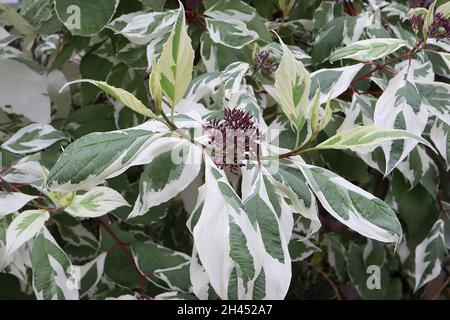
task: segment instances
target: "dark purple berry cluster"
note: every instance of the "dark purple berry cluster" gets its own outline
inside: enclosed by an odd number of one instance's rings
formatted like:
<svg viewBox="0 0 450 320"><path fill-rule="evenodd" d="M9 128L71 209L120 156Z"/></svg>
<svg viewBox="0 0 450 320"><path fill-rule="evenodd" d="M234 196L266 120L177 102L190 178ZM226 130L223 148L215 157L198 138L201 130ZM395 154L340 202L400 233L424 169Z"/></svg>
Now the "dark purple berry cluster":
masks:
<svg viewBox="0 0 450 320"><path fill-rule="evenodd" d="M230 109L226 108L224 111L224 119L212 119L205 127L209 137L209 144L212 148L211 156L214 162L221 168L228 167L233 172L238 168L245 165L245 160L252 158L258 158L259 154L259 146L260 132L253 119L252 115L240 109Z"/></svg>
<svg viewBox="0 0 450 320"><path fill-rule="evenodd" d="M276 71L279 65L278 62L271 62L269 58L269 52L264 50L259 52L256 57L256 64L257 68L258 68L264 72L270 74Z"/></svg>

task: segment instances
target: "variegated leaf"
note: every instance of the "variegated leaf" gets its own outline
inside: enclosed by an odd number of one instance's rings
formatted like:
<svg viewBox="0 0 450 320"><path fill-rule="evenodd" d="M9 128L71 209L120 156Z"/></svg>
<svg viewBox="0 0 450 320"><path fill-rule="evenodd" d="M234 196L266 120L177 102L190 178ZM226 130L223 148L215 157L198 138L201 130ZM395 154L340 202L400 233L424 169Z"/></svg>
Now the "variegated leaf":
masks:
<svg viewBox="0 0 450 320"><path fill-rule="evenodd" d="M37 161L26 158L23 158L18 162L10 167L2 174L0 174L1 178L2 179L10 183L28 184L35 185L41 185L45 178L45 168Z"/></svg>
<svg viewBox="0 0 450 320"><path fill-rule="evenodd" d="M80 220L68 214L61 215L52 216L52 220L55 221L58 231L65 243L64 248L70 259L75 263L85 262L98 256L99 242L92 232L85 226L84 226Z"/></svg>
<svg viewBox="0 0 450 320"><path fill-rule="evenodd" d="M328 251L327 255L329 264L335 271L338 277L341 281L345 279L346 275L346 250L340 240L338 235L334 234L327 235L328 245Z"/></svg>
<svg viewBox="0 0 450 320"><path fill-rule="evenodd" d="M195 242L193 244L189 270L190 274L190 279L192 286L192 290L197 297L202 300L205 300L209 298L214 290L210 284L209 277L204 268L199 258ZM198 188L197 202L186 224L190 232L193 233L193 229L197 223L204 206L205 200L206 188L206 184L204 184Z"/></svg>
<svg viewBox="0 0 450 320"><path fill-rule="evenodd" d="M433 82L435 78L435 74L432 63L430 61L424 62L418 59L414 59L410 60L405 60L395 64L393 69L397 72L399 72L406 67L410 65L414 70L414 77L417 87L419 82ZM385 86L380 86L380 88L385 89L387 86L387 82ZM421 90L418 88L419 92ZM372 81L376 82L375 80Z"/></svg>
<svg viewBox="0 0 450 320"><path fill-rule="evenodd" d="M313 62L320 63L328 59L333 50L343 44L349 45L355 41L359 40L365 28L371 24L372 16L368 12L364 12L356 16L347 16L337 17L323 27L321 32L315 37L315 41L312 52Z"/></svg>
<svg viewBox="0 0 450 320"><path fill-rule="evenodd" d="M217 45L212 41L210 37L207 33L203 33L200 39L201 46L200 49L200 53L202 60L202 61L205 66L206 70L208 73L213 72L217 72L219 71L217 58L218 50Z"/></svg>
<svg viewBox="0 0 450 320"><path fill-rule="evenodd" d="M79 190L87 190L104 181L105 179L117 176L128 168L135 165L140 165L148 163L148 159L151 155L151 150L147 150L149 145L159 137L159 132L167 132L167 128L161 123L154 121L149 121L140 126L128 129L102 133L94 133L86 135L69 145L65 150L49 173L48 180L48 185L51 191L68 192Z"/></svg>
<svg viewBox="0 0 450 320"><path fill-rule="evenodd" d="M170 32L166 32L168 33L164 33L161 37L153 39L148 43L146 51L147 51L147 60L148 68L146 69L150 70L154 68L156 69L156 62L160 57L163 50L164 45L168 40L170 36ZM152 63L153 59L155 59L155 63L154 64Z"/></svg>
<svg viewBox="0 0 450 320"><path fill-rule="evenodd" d="M258 33L248 28L247 23L251 21L256 15L255 9L241 1L229 0L224 1L219 1L205 12L205 16L209 17L205 19L209 35L214 42L233 48L240 49L259 38Z"/></svg>
<svg viewBox="0 0 450 320"><path fill-rule="evenodd" d="M108 84L105 82L86 79L82 79L67 83L61 90L62 90L67 86L76 83L89 83L94 85L110 95L114 98L118 100L126 106L136 112L151 118L156 118L155 114L148 108L138 99L134 95L127 91L121 88L117 88Z"/></svg>
<svg viewBox="0 0 450 320"><path fill-rule="evenodd" d="M296 166L285 162L280 162L277 171L271 175L275 179L274 184L278 190L282 193L284 197L288 199L293 210L293 212L300 214L310 222L305 236L308 237L315 233L320 229L321 225L318 215L318 208L314 194L307 185L302 174Z"/></svg>
<svg viewBox="0 0 450 320"><path fill-rule="evenodd" d="M23 245L23 244L31 239L39 233L44 226L45 222L49 219L50 215L46 210L28 210L19 214L11 223L8 228L6 235L6 247L5 251L7 256L12 254Z"/></svg>
<svg viewBox="0 0 450 320"><path fill-rule="evenodd" d="M421 96L423 104L428 111L450 126L450 85L446 83L440 82L416 82L417 89Z"/></svg>
<svg viewBox="0 0 450 320"><path fill-rule="evenodd" d="M321 104L326 102L337 97L347 90L351 83L351 82L365 64L357 64L355 65L340 68L330 69L321 69L311 74L311 89L309 93L309 98L312 100L318 88L320 90L320 102Z"/></svg>
<svg viewBox="0 0 450 320"><path fill-rule="evenodd" d="M431 195L436 196L438 191L439 179L439 169L432 157L427 152L425 148L421 146L416 146L404 161L399 164L397 168L403 175L406 181L410 184L412 188L419 184L421 184Z"/></svg>
<svg viewBox="0 0 450 320"><path fill-rule="evenodd" d="M122 35L135 44L144 45L155 39L161 38L164 34L169 32L177 17L177 10L170 10L162 12L150 12L146 13L142 12L135 12L123 15L113 20L107 27Z"/></svg>
<svg viewBox="0 0 450 320"><path fill-rule="evenodd" d="M224 83L224 98L229 99L231 98L231 96L239 92L240 90L246 74L250 68L249 64L241 62L236 62L229 65L222 73L222 80Z"/></svg>
<svg viewBox="0 0 450 320"><path fill-rule="evenodd" d="M450 158L450 125L441 121L437 120L433 124L430 131L430 138L433 143L436 147L436 148L447 163L447 168L449 168L450 166L449 162Z"/></svg>
<svg viewBox="0 0 450 320"><path fill-rule="evenodd" d="M240 21L249 22L254 18L256 14L256 10L251 6L245 2L240 0L222 0L211 4L205 13L209 16L214 18L219 17L225 17L228 19L235 19Z"/></svg>
<svg viewBox="0 0 450 320"><path fill-rule="evenodd" d="M266 253L263 265L262 273L258 277L256 281L259 285L258 290L253 292L253 298L266 299L283 299L288 291L291 278L291 259L289 254L288 245L292 233L293 223L292 212L288 206L282 200L276 192L264 169L255 165L251 168L244 168L242 171L242 196L246 213L249 217L250 221L254 227L261 235Z"/></svg>
<svg viewBox="0 0 450 320"><path fill-rule="evenodd" d="M45 227L42 232L37 236L33 244L32 254L33 276L33 287L37 300L79 300L79 294L76 288L77 285L73 267L69 259L65 253L60 247L48 230Z"/></svg>
<svg viewBox="0 0 450 320"><path fill-rule="evenodd" d="M253 91L252 87L247 85L242 87L244 88L238 92L231 97L230 101L227 101L226 106L231 109L235 108L243 110L253 116L254 121L258 124L258 128L263 131L265 131L267 127L263 117L263 111Z"/></svg>
<svg viewBox="0 0 450 320"><path fill-rule="evenodd" d="M308 239L292 239L290 243L289 244L289 249L291 256L292 262L297 262L302 261L308 258L312 255L317 252L318 252L322 251Z"/></svg>
<svg viewBox="0 0 450 320"><path fill-rule="evenodd" d="M442 60L445 64L448 70L450 70L450 53L445 52L441 52L433 51L440 56Z"/></svg>
<svg viewBox="0 0 450 320"><path fill-rule="evenodd" d="M129 216L131 218L145 214L150 208L170 200L183 190L198 176L202 162L202 149L192 143L176 138L161 138L149 147L152 149L150 158L148 158L148 164L141 176L140 185L140 192L133 209Z"/></svg>
<svg viewBox="0 0 450 320"><path fill-rule="evenodd" d="M415 292L417 290L440 274L442 261L445 252L444 231L444 222L441 220L437 220L424 240L416 247L415 254Z"/></svg>
<svg viewBox="0 0 450 320"><path fill-rule="evenodd" d="M319 5L315 11L314 12L312 21L314 26L314 30L319 30L326 26L326 24L331 22L335 17L336 19L336 13L338 12L339 8L338 4L333 1L321 1Z"/></svg>
<svg viewBox="0 0 450 320"><path fill-rule="evenodd" d="M258 34L253 31L248 29L245 23L238 20L219 20L207 18L205 19L209 34L212 40L217 43L233 48L240 49L254 41L258 39Z"/></svg>
<svg viewBox="0 0 450 320"><path fill-rule="evenodd" d="M239 198L228 182L224 172L218 168L207 156L205 162L204 202L193 212L192 230L198 257L212 287L219 297L223 299L244 299L253 297L253 286L261 271L266 254L262 240L252 225L249 217L245 212L244 206ZM196 274L191 274L191 282L198 281L192 278Z"/></svg>
<svg viewBox="0 0 450 320"><path fill-rule="evenodd" d="M97 257L93 260L81 266L80 267L80 283L79 294L80 298L88 294L90 290L94 288L100 280L103 275L104 268L106 255L108 253L104 252Z"/></svg>
<svg viewBox="0 0 450 320"><path fill-rule="evenodd" d="M34 123L22 128L10 137L7 141L2 144L2 148L13 153L22 154L33 153L44 149L50 146L56 142L66 138L63 132L55 129L50 125L38 123Z"/></svg>
<svg viewBox="0 0 450 320"><path fill-rule="evenodd" d="M392 294L399 291L398 288L400 281L399 279L391 278L389 270L386 265L386 253L383 244L369 239L367 243L364 247L351 242L347 252L347 272L349 277L360 295L365 299L389 299ZM376 281L371 279L376 279Z"/></svg>
<svg viewBox="0 0 450 320"><path fill-rule="evenodd" d="M149 62L149 64L151 60L151 67L152 71L149 76L149 88L150 94L152 98L157 111L160 112L162 108L163 96L163 91L161 85L160 78L160 74L157 70L157 63L156 56L153 51L152 54L152 58Z"/></svg>
<svg viewBox="0 0 450 320"><path fill-rule="evenodd" d="M390 81L388 86L376 103L374 114L374 124L380 126L391 129L400 129L405 130L413 134L420 136L424 130L428 117L428 113L426 109L422 107L422 100L419 92L414 82L412 68L405 68L392 79ZM391 142L386 142L381 145L385 156L386 163L384 171L385 175L389 174L409 153L418 144L417 140L407 139L409 140L398 140Z"/></svg>
<svg viewBox="0 0 450 320"><path fill-rule="evenodd" d="M306 120L306 110L308 106L309 100L308 96L310 91L311 81L310 75L301 62L296 60L294 56L287 46L282 42L283 51L283 55L278 68L275 74L275 87L279 103L283 111L297 130L301 130Z"/></svg>
<svg viewBox="0 0 450 320"><path fill-rule="evenodd" d="M450 78L450 52L443 52L439 51L427 50L426 53L431 62L432 62L435 73L447 78ZM435 42L437 43L433 43L431 44L437 45L441 42Z"/></svg>
<svg viewBox="0 0 450 320"><path fill-rule="evenodd" d="M428 155L425 149L421 146L418 146L411 151L411 153L402 162L398 164L397 169L401 172L412 188L421 183L429 193L435 196L438 188L438 169L435 163L432 158Z"/></svg>
<svg viewBox="0 0 450 320"><path fill-rule="evenodd" d="M19 192L0 192L0 219L7 215L19 210L32 200L38 198L37 196L26 195L26 194Z"/></svg>
<svg viewBox="0 0 450 320"><path fill-rule="evenodd" d="M380 59L390 54L407 45L406 41L400 39L388 38L376 38L372 39L361 40L350 44L333 52L329 59L332 62L343 59L351 59L360 61L365 62Z"/></svg>
<svg viewBox="0 0 450 320"><path fill-rule="evenodd" d="M161 87L167 100L173 109L180 99L183 98L192 76L194 56L194 50L192 49L191 40L188 35L185 20L185 13L183 7L180 2L180 8L174 25L167 41L163 46L163 50L156 66L156 70L152 70L152 72L157 72L160 80Z"/></svg>
<svg viewBox="0 0 450 320"><path fill-rule="evenodd" d="M311 64L311 57L300 48L301 47L291 45L287 45L287 46L292 53L295 59L302 62L305 66ZM276 60L281 60L283 53L283 49L282 45L276 42L274 42L270 44L261 48L261 51L268 51L271 57Z"/></svg>
<svg viewBox="0 0 450 320"><path fill-rule="evenodd" d="M81 195L76 195L71 202L64 210L73 216L83 218L93 218L101 216L116 209L116 208L129 205L122 195L113 189L106 187L94 187L94 188Z"/></svg>
<svg viewBox="0 0 450 320"><path fill-rule="evenodd" d="M191 258L185 254L162 246L150 241L145 242L138 242L132 245L131 248L134 260L140 272L146 276L146 278L156 285L168 290L174 291L189 292L191 285L189 281L189 266Z"/></svg>
<svg viewBox="0 0 450 320"><path fill-rule="evenodd" d="M201 75L195 78L191 81L187 90L185 98L192 101L197 102L205 98L208 98L212 96L216 90L216 89L223 81L221 77L221 72L209 72Z"/></svg>
<svg viewBox="0 0 450 320"><path fill-rule="evenodd" d="M384 142L403 139L411 139L433 148L429 142L421 137L405 130L389 129L373 125L368 126L359 126L347 131L342 132L333 136L313 148L316 149L355 149L363 147L371 147L379 145Z"/></svg>
<svg viewBox="0 0 450 320"><path fill-rule="evenodd" d="M353 230L367 237L384 242L392 242L399 244L402 237L402 228L394 212L386 203L364 190L354 185L348 181L328 170L299 162L295 162L303 173L308 183L325 209L335 218Z"/></svg>

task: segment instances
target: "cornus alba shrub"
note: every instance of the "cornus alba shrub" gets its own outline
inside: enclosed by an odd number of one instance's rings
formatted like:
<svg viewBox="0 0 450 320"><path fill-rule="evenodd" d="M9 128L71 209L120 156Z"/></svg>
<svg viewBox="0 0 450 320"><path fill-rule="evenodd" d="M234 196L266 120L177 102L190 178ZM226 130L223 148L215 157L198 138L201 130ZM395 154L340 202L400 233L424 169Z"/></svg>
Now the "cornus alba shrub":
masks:
<svg viewBox="0 0 450 320"><path fill-rule="evenodd" d="M298 298L351 299L449 298L450 205L449 201L450 7L447 1L317 1L163 0L24 0L12 5L0 4L0 131L2 168L0 172L0 297L48 299L273 299Z"/></svg>

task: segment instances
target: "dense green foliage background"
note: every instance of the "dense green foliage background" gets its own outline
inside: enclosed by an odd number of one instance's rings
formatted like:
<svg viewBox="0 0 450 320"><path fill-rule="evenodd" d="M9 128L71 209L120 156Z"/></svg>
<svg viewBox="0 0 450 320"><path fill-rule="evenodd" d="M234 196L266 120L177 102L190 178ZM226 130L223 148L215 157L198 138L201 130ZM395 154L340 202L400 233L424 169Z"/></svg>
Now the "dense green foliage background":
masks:
<svg viewBox="0 0 450 320"><path fill-rule="evenodd" d="M318 214L322 227L306 241L293 241L289 246L292 262L292 278L285 299L448 299L450 295L450 193L449 166L450 52L450 24L445 26L445 17L435 34L423 32L423 21L413 28L411 10L418 7L429 8L431 1L314 1L248 0L242 1L184 0L185 19L194 54L192 82L185 97L214 112L237 104L247 111L256 106L266 126L282 126L280 146L292 150L299 138L273 94L276 71L283 55L280 39L288 46L297 61L301 61L313 79L309 99L313 98L317 87L322 93L320 115L325 115L325 103L330 100L331 121L311 142L313 146L335 135L340 129L372 124L377 101L383 96L386 102L402 99L413 111L412 121L397 119L393 128L407 130L427 140L431 145L415 144L394 168L389 169L380 146L365 154L347 150L316 150L301 155L306 162L328 169L384 201L393 209L403 229L402 243L384 243L364 237L337 220L318 201ZM99 80L128 91L154 112L159 113L149 89L149 77L153 57L159 58L173 26L180 3L170 0L22 0L17 4L0 4L0 139L2 143L0 181L3 197L10 191L35 196L24 208L49 210L51 218L44 224L72 264L85 267L79 298L196 298L188 275L194 239L185 224L195 205L200 176L186 192L149 209L144 215L127 219L140 192L140 178L146 166L138 165L106 181L106 186L118 192L131 206L117 206L108 214L83 220L69 213L62 204L73 195L48 194L36 187L39 176L46 177L69 144L90 133L132 128L146 121L146 117L89 83L76 84L59 91L66 82L81 79ZM0 211L0 299L34 299L33 280L37 267L32 262L31 241L12 262L7 260L5 246L8 227L16 214L4 213ZM356 48L359 58L337 51L361 39L396 39L392 47L379 49L382 55ZM389 97L390 81L409 65L413 65L412 89L405 85ZM48 132L30 130L19 144L10 141L12 135L31 123L50 124L53 129ZM381 266L381 288L370 290L367 286L369 265ZM74 11L67 9L72 5L81 7L81 28L72 26ZM25 163L26 180L11 179L18 163ZM224 99L236 86L251 98ZM295 217L294 235L303 237L306 223ZM34 247L48 245L49 238L42 234L34 240ZM415 118L426 110L424 127L419 131ZM351 73L332 70L345 67L353 68ZM227 17L228 6L239 10ZM394 155L399 157L403 150L401 145ZM215 7L217 17L207 13ZM161 271L174 266L176 272ZM447 2L437 1L435 9ZM367 204L354 202L365 210ZM37 181L27 179L35 173ZM426 269L418 276L418 267ZM303 128L301 139L308 134ZM75 171L85 170L81 164ZM415 93L419 102L412 102ZM58 284L50 290L59 291Z"/></svg>

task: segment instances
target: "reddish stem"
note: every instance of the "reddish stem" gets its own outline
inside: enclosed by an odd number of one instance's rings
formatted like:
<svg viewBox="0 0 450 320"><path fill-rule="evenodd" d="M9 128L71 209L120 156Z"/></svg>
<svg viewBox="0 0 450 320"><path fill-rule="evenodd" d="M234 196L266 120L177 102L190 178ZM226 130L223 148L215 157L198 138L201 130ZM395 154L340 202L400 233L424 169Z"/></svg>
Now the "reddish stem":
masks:
<svg viewBox="0 0 450 320"><path fill-rule="evenodd" d="M12 166L10 165L11 166L7 166L3 168L0 170L0 174L2 174L9 170L9 168L10 170Z"/></svg>
<svg viewBox="0 0 450 320"><path fill-rule="evenodd" d="M115 233L112 229L110 225L101 218L96 218L96 220L99 224L99 225L105 229L109 235L113 238L116 243L116 244L122 251L129 261L133 268L137 276L138 285L140 293L140 295L139 299L147 299L151 298L144 294L146 293L145 292L144 287L143 276L136 265L136 264L132 256L126 248L129 244L123 242Z"/></svg>
<svg viewBox="0 0 450 320"><path fill-rule="evenodd" d="M361 80L365 79L376 71L379 70L384 69L390 64L398 61L410 56L411 53L407 53L407 54L402 55L392 59L382 64L377 65L376 67L360 76L361 77L356 78L351 82L352 84Z"/></svg>

